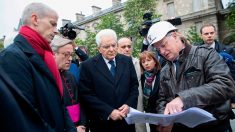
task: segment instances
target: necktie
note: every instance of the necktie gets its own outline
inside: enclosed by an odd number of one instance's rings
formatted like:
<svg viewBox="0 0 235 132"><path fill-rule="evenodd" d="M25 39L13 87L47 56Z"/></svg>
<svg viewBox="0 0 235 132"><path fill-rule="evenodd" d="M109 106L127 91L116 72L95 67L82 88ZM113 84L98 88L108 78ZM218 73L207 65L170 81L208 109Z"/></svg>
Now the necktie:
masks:
<svg viewBox="0 0 235 132"><path fill-rule="evenodd" d="M114 62L115 61L111 60L108 62L111 66L110 71L113 76L115 76L116 71Z"/></svg>

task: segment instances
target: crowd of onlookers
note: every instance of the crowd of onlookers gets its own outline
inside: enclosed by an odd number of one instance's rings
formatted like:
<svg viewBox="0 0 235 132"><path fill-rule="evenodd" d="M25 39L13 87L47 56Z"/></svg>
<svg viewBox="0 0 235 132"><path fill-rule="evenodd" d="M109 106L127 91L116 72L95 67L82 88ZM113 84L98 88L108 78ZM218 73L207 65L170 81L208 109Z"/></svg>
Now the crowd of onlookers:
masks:
<svg viewBox="0 0 235 132"><path fill-rule="evenodd" d="M235 63L234 59L235 55L234 47L226 46L220 43L216 39L216 27L211 24L206 24L201 27L200 34L203 41L200 46L193 46L189 42L178 30L175 26L166 21L161 21L156 23L151 26L144 40L146 49L142 48L142 51L137 58L132 56L133 48L134 44L129 37L124 37L118 38L115 31L111 29L103 29L96 34L96 40L97 48L99 52L96 56L90 57L86 46L77 46L74 41L67 38L62 35L58 34L57 28L58 14L48 6L41 3L32 3L25 7L21 17L23 24L19 32L5 42L4 49L0 54L0 82L1 90L0 131L48 131L53 132L74 131L83 132L87 131L96 132L147 132L146 124L140 124L130 125L126 123L125 119L131 107L143 112L164 114L166 115L175 114L192 107L198 107L211 113L218 120L205 123L195 127L191 128L179 123L171 124L167 127L160 124L147 124L151 132L158 132L201 131L226 132L232 131L230 123L230 120L235 118L232 108L235 108ZM154 52L149 50L153 48Z"/></svg>

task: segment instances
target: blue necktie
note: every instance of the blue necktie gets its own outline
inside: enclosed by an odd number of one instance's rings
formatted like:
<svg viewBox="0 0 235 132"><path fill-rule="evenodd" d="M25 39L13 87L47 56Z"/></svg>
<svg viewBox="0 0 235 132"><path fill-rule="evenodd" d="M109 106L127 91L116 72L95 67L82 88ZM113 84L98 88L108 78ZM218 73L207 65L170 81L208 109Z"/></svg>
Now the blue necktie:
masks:
<svg viewBox="0 0 235 132"><path fill-rule="evenodd" d="M115 65L113 60L111 60L108 62L111 66L110 71L114 78L116 72Z"/></svg>

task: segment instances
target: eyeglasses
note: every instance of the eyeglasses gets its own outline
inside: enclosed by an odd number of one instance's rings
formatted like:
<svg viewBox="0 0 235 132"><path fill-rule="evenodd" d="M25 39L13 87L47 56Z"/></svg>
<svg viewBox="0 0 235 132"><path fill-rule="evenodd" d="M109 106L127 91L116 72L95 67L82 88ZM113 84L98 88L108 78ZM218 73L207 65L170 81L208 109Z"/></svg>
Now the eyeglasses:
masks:
<svg viewBox="0 0 235 132"><path fill-rule="evenodd" d="M160 53L161 48L163 50L164 48L165 50L168 43L166 42L170 39L167 39L173 34L169 33L171 34L167 34L165 38L165 39L162 40L162 42L160 42L157 44L158 43L154 44L154 46L159 53Z"/></svg>
<svg viewBox="0 0 235 132"><path fill-rule="evenodd" d="M207 33L203 33L203 35L208 36L210 33L210 35L214 35L216 33L214 32L209 32Z"/></svg>
<svg viewBox="0 0 235 132"><path fill-rule="evenodd" d="M66 52L62 53L60 52L56 52L63 55L64 55L65 58L73 57L74 56L74 52L69 53L71 52Z"/></svg>
<svg viewBox="0 0 235 132"><path fill-rule="evenodd" d="M128 48L129 49L133 46L129 45L122 45L124 46L119 46L123 49Z"/></svg>
<svg viewBox="0 0 235 132"><path fill-rule="evenodd" d="M115 44L105 45L103 45L99 46L105 49L109 49L110 47L115 48L116 48L117 44L116 46L116 42Z"/></svg>

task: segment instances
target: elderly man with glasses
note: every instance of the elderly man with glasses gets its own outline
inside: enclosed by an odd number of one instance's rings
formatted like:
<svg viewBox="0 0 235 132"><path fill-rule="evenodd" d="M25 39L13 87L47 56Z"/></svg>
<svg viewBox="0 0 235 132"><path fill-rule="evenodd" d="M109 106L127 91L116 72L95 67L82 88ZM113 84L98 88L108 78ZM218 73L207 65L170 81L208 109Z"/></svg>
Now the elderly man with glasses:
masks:
<svg viewBox="0 0 235 132"><path fill-rule="evenodd" d="M170 23L165 21L161 21L151 26L147 37L150 44L156 48L163 57L167 60L167 64L162 69L160 79L159 99L157 101L157 109L158 113L167 114L174 114L192 107L199 107L213 114L213 116L218 120L202 124L193 128L189 128L181 124L176 123L169 126L163 126L159 125L158 130L161 131L197 131L205 131L222 132L229 131L230 124L229 121L231 109L230 104L230 98L235 95L235 84L230 74L229 68L216 51L210 48L203 46L198 47L190 45L186 38L177 31L177 28Z"/></svg>
<svg viewBox="0 0 235 132"><path fill-rule="evenodd" d="M81 132L85 132L86 126L85 128L86 122L85 114L80 104L79 98L78 95L78 85L76 80L72 73L70 73L69 68L71 64L72 58L74 55L74 42L71 40L61 37L63 36L56 35L52 41L51 44L52 51L54 52L55 59L61 78L63 85L63 89L64 97L63 95L64 103L72 121L77 128L77 131Z"/></svg>

